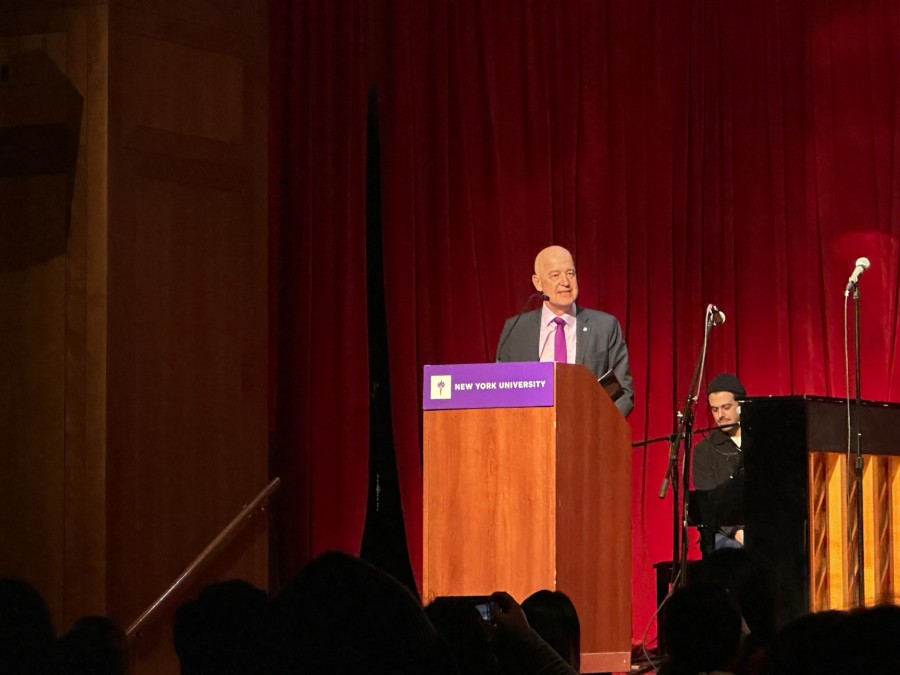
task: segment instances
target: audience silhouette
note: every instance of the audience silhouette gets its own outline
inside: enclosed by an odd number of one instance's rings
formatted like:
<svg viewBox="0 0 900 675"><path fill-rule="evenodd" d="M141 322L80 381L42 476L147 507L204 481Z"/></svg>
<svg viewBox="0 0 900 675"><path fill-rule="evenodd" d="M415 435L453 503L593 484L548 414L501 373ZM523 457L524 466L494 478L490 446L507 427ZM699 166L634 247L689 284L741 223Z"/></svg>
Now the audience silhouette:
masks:
<svg viewBox="0 0 900 675"><path fill-rule="evenodd" d="M572 675L578 672L580 653L580 621L574 604L562 591L537 591L520 605L502 590L490 595L490 610L482 615L472 597L439 597L424 608L414 593L388 574L355 557L332 551L314 559L270 602L263 591L239 579L211 584L177 610L173 625L173 643L184 675L309 675L337 673L349 675ZM665 635L669 653L659 672L663 675L848 675L900 672L900 655L893 647L900 630L900 606L888 605L845 611L827 611L807 615L775 631L776 600L773 569L746 549L727 549L709 556L699 567L692 584L673 593L668 602ZM104 616L87 616L77 621L57 640L47 604L34 588L21 579L0 578L0 675L127 675L129 668L128 642L120 626Z"/></svg>
<svg viewBox="0 0 900 675"><path fill-rule="evenodd" d="M54 657L55 633L49 609L42 596L24 580L12 578L0 578L0 673L7 675L43 675L56 672Z"/></svg>
<svg viewBox="0 0 900 675"><path fill-rule="evenodd" d="M731 673L737 659L741 638L741 615L736 603L721 585L699 582L676 591L668 603L665 631L668 659L659 672L664 675L694 675L713 672Z"/></svg>
<svg viewBox="0 0 900 675"><path fill-rule="evenodd" d="M844 611L833 610L806 615L786 626L774 639L760 670L762 675L860 675L874 673L900 673L900 654L895 650L895 641L900 634L900 606L885 606Z"/></svg>
<svg viewBox="0 0 900 675"><path fill-rule="evenodd" d="M212 584L203 589L196 598L182 605L176 613L173 625L173 643L180 662L182 675L262 675L265 649L267 609L268 601L266 593L244 581L232 580Z"/></svg>
<svg viewBox="0 0 900 675"><path fill-rule="evenodd" d="M495 675L502 672L492 644L492 628L470 599L461 597L440 597L431 602L425 609L426 616L438 632L448 644L455 658L458 669L461 673L476 675Z"/></svg>
<svg viewBox="0 0 900 675"><path fill-rule="evenodd" d="M112 619L102 616L86 616L77 620L68 631L57 640L56 651L61 675L127 675L129 668L129 658L127 640L124 630Z"/></svg>
<svg viewBox="0 0 900 675"><path fill-rule="evenodd" d="M577 671L580 667L580 623L576 609L570 598L561 591L541 590L534 593L522 602L522 608L532 629L536 632L561 656Z"/></svg>
<svg viewBox="0 0 900 675"><path fill-rule="evenodd" d="M743 621L743 638L734 671L740 675L757 672L762 658L776 632L777 600L776 572L768 560L745 548L725 548L707 555L697 569L694 579L721 585L737 605Z"/></svg>
<svg viewBox="0 0 900 675"><path fill-rule="evenodd" d="M272 602L268 671L269 675L293 675L301 673L344 673L348 675L379 673L409 674L430 672L439 675L458 672L449 648L428 620L419 600L395 579L359 559L342 553L329 552L311 561L283 590Z"/></svg>

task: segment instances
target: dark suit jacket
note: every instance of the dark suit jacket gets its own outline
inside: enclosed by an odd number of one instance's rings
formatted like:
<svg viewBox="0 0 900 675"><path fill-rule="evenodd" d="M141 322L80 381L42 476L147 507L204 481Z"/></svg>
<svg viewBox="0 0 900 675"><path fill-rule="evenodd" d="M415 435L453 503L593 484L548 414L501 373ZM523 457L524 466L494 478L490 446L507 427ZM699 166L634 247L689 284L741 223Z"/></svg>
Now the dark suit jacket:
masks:
<svg viewBox="0 0 900 675"><path fill-rule="evenodd" d="M584 308L576 305L576 363L586 365L598 378L612 368L625 393L615 403L624 416L633 409L633 382L628 361L628 354L619 323L612 315L599 311ZM501 362L539 361L539 347L541 308L522 315L517 324L514 316L507 320L500 337L496 361Z"/></svg>

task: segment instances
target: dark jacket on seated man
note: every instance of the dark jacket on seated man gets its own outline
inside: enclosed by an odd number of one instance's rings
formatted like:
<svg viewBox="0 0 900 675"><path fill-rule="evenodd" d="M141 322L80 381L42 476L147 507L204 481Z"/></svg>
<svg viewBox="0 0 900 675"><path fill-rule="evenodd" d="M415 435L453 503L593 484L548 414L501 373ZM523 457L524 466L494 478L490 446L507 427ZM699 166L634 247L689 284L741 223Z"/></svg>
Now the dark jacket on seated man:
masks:
<svg viewBox="0 0 900 675"><path fill-rule="evenodd" d="M740 426L740 400L746 396L743 386L734 375L722 374L712 380L707 387L710 411L720 428L713 430L706 439L698 443L694 451L692 473L695 495L694 521L701 524L701 549L705 555L715 548L741 546L744 520L743 507L743 443Z"/></svg>

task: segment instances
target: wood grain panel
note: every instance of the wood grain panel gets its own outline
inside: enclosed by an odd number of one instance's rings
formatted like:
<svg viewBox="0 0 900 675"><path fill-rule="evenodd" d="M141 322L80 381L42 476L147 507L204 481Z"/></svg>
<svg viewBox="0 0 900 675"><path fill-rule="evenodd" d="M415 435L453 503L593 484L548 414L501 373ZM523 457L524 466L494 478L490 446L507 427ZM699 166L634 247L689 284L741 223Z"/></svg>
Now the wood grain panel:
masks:
<svg viewBox="0 0 900 675"><path fill-rule="evenodd" d="M900 595L900 561L894 558L900 550L900 457L891 457L889 463L889 472L887 478L889 482L890 502L890 533L892 554L891 581L892 594L891 601L896 603Z"/></svg>
<svg viewBox="0 0 900 675"><path fill-rule="evenodd" d="M83 57L70 57L74 72L83 74L86 105L83 115L83 149L80 153L85 167L83 182L76 177L74 205L84 204L82 208L73 208L73 224L82 212L84 220L83 244L79 245L77 258L73 257L70 288L83 293L83 309L72 316L83 316L83 363L73 363L73 370L84 374L80 382L84 403L81 442L83 446L81 474L84 478L84 500L79 510L82 515L82 570L71 574L67 586L72 598L69 604L72 616L107 611L107 394L108 209L110 179L108 160L109 138L108 96L109 92L109 8L103 4L83 7L84 38L69 42L83 51Z"/></svg>
<svg viewBox="0 0 900 675"><path fill-rule="evenodd" d="M828 519L828 562L829 594L828 609L844 608L848 595L848 576L849 572L847 547L844 542L846 541L847 514L846 503L847 496L846 457L838 454L828 454L829 466L827 474L828 488L828 503L827 507Z"/></svg>
<svg viewBox="0 0 900 675"><path fill-rule="evenodd" d="M67 208L65 175L9 177L0 179L0 222L7 223L2 267L0 274L0 394L0 575L24 576L43 593L56 617L61 617L64 604L64 573L65 365L66 310L65 301L65 220ZM32 257L38 249L42 255Z"/></svg>
<svg viewBox="0 0 900 675"><path fill-rule="evenodd" d="M864 567L863 572L865 599L865 604L872 604L876 595L876 586L875 567L877 550L875 533L876 531L875 524L878 517L877 502L876 469L873 456L864 457L862 482L863 496L863 531Z"/></svg>
<svg viewBox="0 0 900 675"><path fill-rule="evenodd" d="M872 547L875 555L871 565L874 580L872 602L877 604L891 601L893 596L892 588L892 543L890 529L890 495L889 472L890 458L886 456L874 456L870 458L872 481L871 499L873 504L873 536ZM867 567L871 566L867 561Z"/></svg>
<svg viewBox="0 0 900 675"><path fill-rule="evenodd" d="M266 106L266 59L265 4L252 0L233 7L169 0L145 2L116 4L110 17L110 102L109 106L110 170L116 179L109 192L109 347L108 351L110 503L116 505L109 521L109 610L122 621L131 622L267 481L266 386ZM254 536L248 535L222 565L221 574L267 586L267 534L265 526ZM177 672L165 620L139 641L136 675Z"/></svg>
<svg viewBox="0 0 900 675"><path fill-rule="evenodd" d="M8 62L10 81L0 89L0 174L20 184L13 194L0 196L0 220L8 225L0 229L0 268L28 270L20 299L34 298L41 285L33 274L51 262L59 271L57 298L44 298L35 308L56 324L49 333L44 327L18 325L19 337L34 346L50 340L57 342L62 359L47 359L44 368L52 368L53 376L35 378L33 384L39 396L61 396L62 404L53 411L44 410L40 422L51 441L40 454L42 461L23 468L25 475L3 472L9 480L23 486L41 480L40 487L30 493L25 512L43 513L41 505L56 504L52 521L37 517L33 524L44 532L41 542L19 542L10 571L32 579L47 598L56 623L64 628L77 615L102 610L103 596L91 593L103 585L89 573L96 560L104 555L87 546L91 535L104 529L88 506L94 495L93 467L85 471L85 348L85 288L81 283L87 220L85 192L89 179L84 138L87 76L91 69L86 48L93 9L71 7L20 12L2 25L19 33L13 38L3 37L1 50ZM22 419L41 411L38 406ZM2 212L9 208L19 213Z"/></svg>
<svg viewBox="0 0 900 675"><path fill-rule="evenodd" d="M424 413L424 443L430 450L424 457L423 482L425 511L423 538L424 544L423 601L442 595L487 594L502 588L520 600L538 589L555 586L555 432L553 409L547 408L428 411Z"/></svg>
<svg viewBox="0 0 900 675"><path fill-rule="evenodd" d="M0 54L10 62L10 82L0 88L0 220L16 225L0 229L0 373L12 396L0 399L0 511L0 572L31 577L49 601L59 628L85 613L108 613L126 623L168 584L181 561L188 560L266 483L266 207L266 72L265 5L255 0L219 3L162 1L112 4L75 0L0 9ZM266 586L267 530L261 521L220 561L208 579L239 576ZM140 644L136 673L177 673L166 624ZM124 129L145 144L131 150Z"/></svg>
<svg viewBox="0 0 900 675"><path fill-rule="evenodd" d="M63 269L64 365L57 375L63 384L64 414L43 420L49 430L61 425L65 433L54 449L59 458L63 482L48 481L40 498L58 500L62 505L62 518L57 526L61 535L46 538L55 549L50 557L41 549L19 551L38 569L52 561L63 561L54 574L62 588L39 588L49 599L57 625L65 628L74 618L87 613L101 613L105 608L105 463L105 382L103 378L105 314L101 303L105 286L106 123L106 7L95 5L46 3L42 9L32 5L1 24L19 35L4 42L9 61L10 82L0 90L0 175L53 175L59 186L17 192L12 201L0 198L0 204L11 204L27 195L38 209L63 204L50 228L25 220L3 218L4 222L28 223L28 239L21 238L13 228L3 228L0 238L0 256L15 255L19 267L37 266L60 255ZM18 240L14 245L2 238L9 235ZM105 251L100 257L93 254L98 247ZM51 312L57 303L46 303Z"/></svg>
<svg viewBox="0 0 900 675"><path fill-rule="evenodd" d="M848 504L847 459L843 453L824 453L812 452L810 456L810 495L817 489L819 470L813 467L825 463L826 471L827 554L823 563L827 566L827 580L824 591L815 585L815 581L822 572L823 561L816 543L820 527L818 521L820 514L812 510L811 547L810 565L811 573L811 610L818 611L829 609L847 609L855 606L855 585L852 578L855 561L855 553L849 537L848 518L852 518L853 508ZM900 458L884 455L864 455L863 485L865 601L867 605L893 601L897 586L898 498L900 483L897 478Z"/></svg>
<svg viewBox="0 0 900 675"><path fill-rule="evenodd" d="M246 303L249 287L258 296L262 284L253 258L246 256L253 234L242 194L189 184L143 179L136 181L134 230L111 234L113 240L126 239L129 245L117 247L111 275L122 284L110 289L111 382L129 394L127 398L110 402L110 411L122 424L111 438L119 455L114 465L122 469L127 482L112 491L112 499L128 508L111 523L123 546L115 573L118 583L134 590L134 597L123 596L117 612L133 619L265 482L262 381L257 369L265 368L259 326L264 324L259 306ZM141 565L148 570L144 580L125 580L131 569ZM143 542L155 542L149 551Z"/></svg>
<svg viewBox="0 0 900 675"><path fill-rule="evenodd" d="M243 107L244 79L242 61L234 57L148 37L135 36L123 46L124 70L129 76L123 80L123 101L125 105L125 119L135 126L143 126L184 135L233 143L240 139L243 129Z"/></svg>
<svg viewBox="0 0 900 675"><path fill-rule="evenodd" d="M178 42L196 45L215 50L223 51L229 48L244 51L260 36L248 27L258 28L260 3L256 0L183 0L176 2L169 0L118 0L118 5L126 10L122 29L130 33L152 34L164 31Z"/></svg>
<svg viewBox="0 0 900 675"><path fill-rule="evenodd" d="M828 522L828 488L827 477L829 468L828 463L829 453L809 452L808 457L810 533L810 608L814 611L822 611L829 607L829 575L828 552L829 533Z"/></svg>
<svg viewBox="0 0 900 675"><path fill-rule="evenodd" d="M631 576L631 431L625 420L588 369L580 366L558 366L556 370L556 395L558 415L557 455L559 464L557 525L558 533L558 588L571 595L578 611L582 627L582 649L585 668L613 671L627 670L630 662L631 617L631 584L623 582Z"/></svg>
<svg viewBox="0 0 900 675"><path fill-rule="evenodd" d="M858 511L859 505L858 493L863 488L856 479L855 471L845 455L841 458L844 463L843 470L845 474L846 486L846 496L844 505L845 513L845 530L848 534L844 549L844 561L847 570L846 581L845 603L852 603L854 598L859 596L858 580L859 562L858 555L859 547L863 544L859 527ZM862 525L865 527L865 520Z"/></svg>

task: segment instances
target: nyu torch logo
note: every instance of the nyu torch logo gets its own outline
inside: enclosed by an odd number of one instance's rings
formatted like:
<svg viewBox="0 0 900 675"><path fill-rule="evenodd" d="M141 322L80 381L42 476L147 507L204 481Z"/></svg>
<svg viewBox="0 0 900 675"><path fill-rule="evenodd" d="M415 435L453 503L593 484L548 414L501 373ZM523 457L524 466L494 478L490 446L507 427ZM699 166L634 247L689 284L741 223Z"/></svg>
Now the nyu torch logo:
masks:
<svg viewBox="0 0 900 675"><path fill-rule="evenodd" d="M450 399L452 396L451 376L447 375L441 375L437 376L431 376L430 399Z"/></svg>

